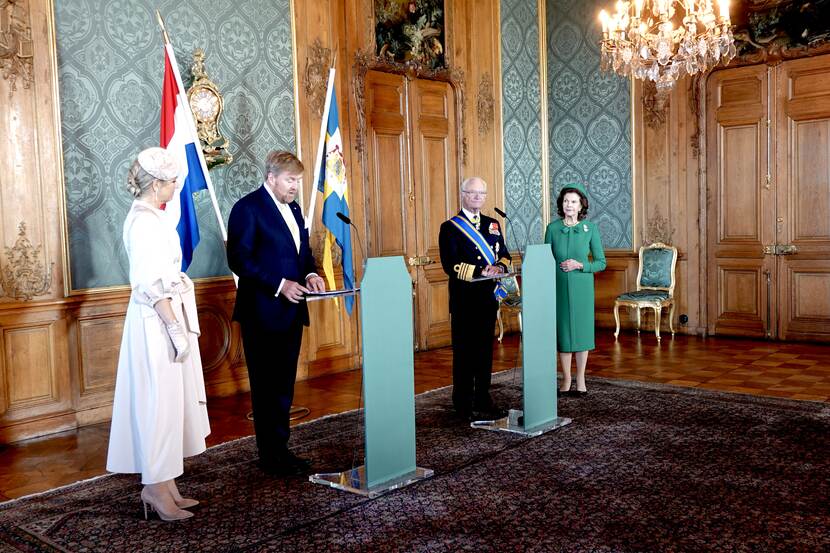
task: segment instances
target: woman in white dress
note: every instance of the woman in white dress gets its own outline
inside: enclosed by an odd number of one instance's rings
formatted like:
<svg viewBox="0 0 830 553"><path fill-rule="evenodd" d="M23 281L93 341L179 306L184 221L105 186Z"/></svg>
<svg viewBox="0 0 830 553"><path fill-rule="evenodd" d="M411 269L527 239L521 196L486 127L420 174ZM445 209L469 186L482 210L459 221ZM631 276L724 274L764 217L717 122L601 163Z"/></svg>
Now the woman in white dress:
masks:
<svg viewBox="0 0 830 553"><path fill-rule="evenodd" d="M160 206L178 194L177 177L179 169L176 159L162 148L148 148L140 153L128 172L128 191L136 198L124 223L123 239L130 263L130 283L132 291L125 319L118 365L107 464L107 470L119 473L140 473L144 487L141 493L146 519L148 507L156 511L162 520L180 520L194 516L184 509L198 505L198 500L182 498L173 479L183 474L183 458L199 454L206 449L205 438L210 432L198 341L199 329L192 281L181 270L182 253L175 224Z"/></svg>

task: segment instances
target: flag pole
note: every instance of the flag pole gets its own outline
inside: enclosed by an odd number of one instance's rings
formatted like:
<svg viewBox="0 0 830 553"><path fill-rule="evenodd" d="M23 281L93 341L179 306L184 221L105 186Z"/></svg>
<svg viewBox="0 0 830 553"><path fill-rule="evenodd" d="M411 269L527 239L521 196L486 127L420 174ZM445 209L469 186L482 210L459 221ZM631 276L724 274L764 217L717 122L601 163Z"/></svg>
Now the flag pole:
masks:
<svg viewBox="0 0 830 553"><path fill-rule="evenodd" d="M185 119L187 123L190 134L194 139L198 147L195 148L199 162L205 178L212 205L216 216L218 225L224 242L227 243L227 232L213 187L212 183L201 146L201 142L198 137L195 124L190 106L186 102L184 112L186 115ZM161 28L166 47L171 61L171 65L181 94L185 94L185 91L174 53L163 20L158 9L156 9L156 17Z"/></svg>
<svg viewBox="0 0 830 553"><path fill-rule="evenodd" d="M159 9L156 9L155 12L158 23L161 29L164 42L165 45L170 43L169 37L164 24L163 18L161 17Z"/></svg>
<svg viewBox="0 0 830 553"><path fill-rule="evenodd" d="M306 213L306 219L305 224L310 236L312 228L318 192L318 184L320 176L321 165L325 147L325 139L327 130L331 99L335 73L335 68L333 63L329 70L326 95L319 136L318 147L315 159L314 171L313 188L309 209Z"/></svg>

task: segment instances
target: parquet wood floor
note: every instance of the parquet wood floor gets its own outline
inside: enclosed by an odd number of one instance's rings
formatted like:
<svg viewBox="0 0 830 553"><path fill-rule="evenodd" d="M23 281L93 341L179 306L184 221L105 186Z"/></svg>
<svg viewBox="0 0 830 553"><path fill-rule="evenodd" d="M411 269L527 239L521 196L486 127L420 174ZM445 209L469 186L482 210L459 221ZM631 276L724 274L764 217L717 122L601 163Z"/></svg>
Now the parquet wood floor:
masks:
<svg viewBox="0 0 830 553"><path fill-rule="evenodd" d="M616 342L610 331L600 330L597 336L597 349L589 357L588 374L612 378L644 381L804 400L830 401L830 345L682 336L664 336L661 344L657 344L653 334L623 333ZM41 438L0 446L0 501L46 490L103 474L108 440L109 424L101 424ZM296 383L295 404L308 407L311 413L303 421L356 408L359 401L360 371L350 371ZM211 399L209 405L212 432L207 442L212 445L253 434L252 423L244 417L251 409L247 393L231 397ZM416 354L415 389L419 393L451 384L451 349L445 348ZM518 338L510 335L495 351L494 372L518 365Z"/></svg>

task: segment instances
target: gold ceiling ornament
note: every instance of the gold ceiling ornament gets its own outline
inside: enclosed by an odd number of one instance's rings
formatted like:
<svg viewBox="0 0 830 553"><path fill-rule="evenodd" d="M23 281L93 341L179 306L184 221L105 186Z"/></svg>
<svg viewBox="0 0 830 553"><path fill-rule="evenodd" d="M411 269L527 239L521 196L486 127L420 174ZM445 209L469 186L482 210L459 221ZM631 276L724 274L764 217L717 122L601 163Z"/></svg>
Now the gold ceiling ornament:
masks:
<svg viewBox="0 0 830 553"><path fill-rule="evenodd" d="M304 89L308 104L312 111L318 116L322 116L323 112L327 87L327 83L328 71L331 65L332 50L323 46L319 36L309 47L308 55L306 61L304 84Z"/></svg>
<svg viewBox="0 0 830 553"><path fill-rule="evenodd" d="M27 0L0 0L0 72L5 80L10 80L10 93L16 91L16 82L19 77L25 89L30 88L33 82L33 44L31 27L27 4Z"/></svg>
<svg viewBox="0 0 830 553"><path fill-rule="evenodd" d="M493 80L489 72L485 72L480 78L477 101L476 105L479 129L479 134L483 136L489 132L493 124L495 102L493 90Z"/></svg>
<svg viewBox="0 0 830 553"><path fill-rule="evenodd" d="M618 0L613 14L601 9L599 16L602 24L601 65L603 70L612 70L621 75L655 82L659 95L668 95L677 80L685 76L708 71L720 62L726 65L736 54L729 12L729 0L717 0L718 16L714 10L714 0Z"/></svg>
<svg viewBox="0 0 830 553"><path fill-rule="evenodd" d="M188 101L196 123L198 136L200 140L208 169L231 163L234 157L227 150L229 141L221 135L218 127L221 114L224 107L224 100L217 87L207 75L204 64L205 58L204 49L196 48L193 54L193 64L191 68L193 82L187 92Z"/></svg>
<svg viewBox="0 0 830 553"><path fill-rule="evenodd" d="M51 270L54 263L45 268L44 263L41 259L41 246L33 247L26 233L26 222L20 222L18 229L18 237L13 247L6 247L6 261L0 270L0 287L2 287L2 295L8 297L19 300L28 301L37 296L42 295L50 291L52 282Z"/></svg>

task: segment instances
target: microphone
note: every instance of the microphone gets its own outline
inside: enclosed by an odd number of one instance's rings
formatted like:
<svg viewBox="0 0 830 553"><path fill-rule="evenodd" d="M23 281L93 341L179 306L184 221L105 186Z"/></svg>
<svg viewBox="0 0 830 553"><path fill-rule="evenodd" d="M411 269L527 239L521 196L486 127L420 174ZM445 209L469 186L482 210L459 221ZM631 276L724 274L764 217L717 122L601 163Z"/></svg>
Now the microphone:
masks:
<svg viewBox="0 0 830 553"><path fill-rule="evenodd" d="M515 237L516 235L514 231L511 218L507 216L507 215L504 211L497 207L494 207L494 211L499 215L504 218L507 222L508 229L511 235ZM523 258L523 253L527 246L526 242L524 250L520 248L518 252L519 262L521 266Z"/></svg>
<svg viewBox="0 0 830 553"><path fill-rule="evenodd" d="M336 212L336 215L340 220L349 225L352 225L352 222L350 218L341 212L337 211L339 212Z"/></svg>
<svg viewBox="0 0 830 553"><path fill-rule="evenodd" d="M365 272L365 266L367 261L357 227L354 224L348 216L339 211L335 213L338 219L354 228L360 252L362 259L360 278L355 277L356 282L352 284L355 288L359 288L358 284L362 281L362 277Z"/></svg>

